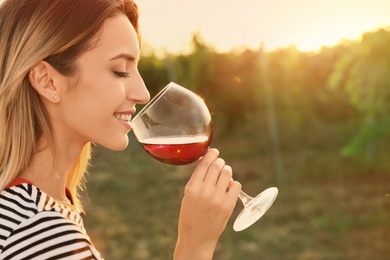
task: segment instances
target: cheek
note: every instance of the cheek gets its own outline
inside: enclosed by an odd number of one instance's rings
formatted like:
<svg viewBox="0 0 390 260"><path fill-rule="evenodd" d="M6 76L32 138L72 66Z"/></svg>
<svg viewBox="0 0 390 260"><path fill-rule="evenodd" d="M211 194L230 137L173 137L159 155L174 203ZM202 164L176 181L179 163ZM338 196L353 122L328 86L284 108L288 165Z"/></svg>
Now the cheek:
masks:
<svg viewBox="0 0 390 260"><path fill-rule="evenodd" d="M73 94L73 102L78 103L76 106L79 111L73 111L76 113L83 111L88 114L88 116L96 120L98 115L112 115L123 103L126 98L126 92L121 80L115 77L110 70L103 66L96 64L87 64L90 66L86 66L84 63L80 65L77 80L72 90Z"/></svg>
<svg viewBox="0 0 390 260"><path fill-rule="evenodd" d="M119 102L125 95L125 90L123 86L121 86L120 81L116 79L108 73L94 73L80 83L78 87L81 87L83 91L83 96L89 98L91 102L96 101L97 105L100 103L112 103Z"/></svg>
<svg viewBox="0 0 390 260"><path fill-rule="evenodd" d="M87 81L80 81L74 88L71 94L67 96L64 102L68 116L70 115L77 116L81 121L88 122L88 124L92 124L101 123L106 117L114 115L113 114L123 102L123 98L124 94L121 88L110 79L106 79L99 77L101 78L93 78Z"/></svg>

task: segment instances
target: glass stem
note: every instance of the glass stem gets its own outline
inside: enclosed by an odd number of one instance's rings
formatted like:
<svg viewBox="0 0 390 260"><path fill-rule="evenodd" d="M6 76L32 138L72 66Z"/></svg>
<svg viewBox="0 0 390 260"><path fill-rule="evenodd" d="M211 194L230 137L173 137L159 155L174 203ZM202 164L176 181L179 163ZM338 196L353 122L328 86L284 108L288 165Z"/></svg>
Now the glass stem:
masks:
<svg viewBox="0 0 390 260"><path fill-rule="evenodd" d="M239 196L239 197L242 202L244 206L245 207L246 207L251 203L252 199L252 197L251 197L241 190Z"/></svg>

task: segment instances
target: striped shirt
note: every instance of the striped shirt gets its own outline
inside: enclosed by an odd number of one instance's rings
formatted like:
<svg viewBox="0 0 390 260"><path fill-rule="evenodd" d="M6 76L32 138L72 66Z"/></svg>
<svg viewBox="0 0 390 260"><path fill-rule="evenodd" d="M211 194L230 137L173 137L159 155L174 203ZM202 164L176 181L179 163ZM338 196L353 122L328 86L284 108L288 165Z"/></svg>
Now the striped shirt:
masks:
<svg viewBox="0 0 390 260"><path fill-rule="evenodd" d="M8 187L0 193L0 260L12 259L17 260L25 260L61 259L65 260L98 259L103 259L92 244L85 230L81 216L71 208L59 203L32 184L27 182Z"/></svg>

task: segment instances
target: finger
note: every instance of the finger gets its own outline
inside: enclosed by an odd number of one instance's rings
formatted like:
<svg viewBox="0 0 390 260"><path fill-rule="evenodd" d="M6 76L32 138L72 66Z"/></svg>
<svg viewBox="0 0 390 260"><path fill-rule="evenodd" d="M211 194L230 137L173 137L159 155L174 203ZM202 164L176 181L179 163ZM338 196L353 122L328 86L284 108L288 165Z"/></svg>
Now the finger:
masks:
<svg viewBox="0 0 390 260"><path fill-rule="evenodd" d="M229 191L228 189L227 195L234 199L237 199L242 188L242 184L237 181L231 180L228 185Z"/></svg>
<svg viewBox="0 0 390 260"><path fill-rule="evenodd" d="M232 177L233 173L232 174L232 169L229 165L225 165L221 171L221 172L217 181L216 185L222 189L226 191L230 182L232 181Z"/></svg>
<svg viewBox="0 0 390 260"><path fill-rule="evenodd" d="M216 149L209 149L207 153L199 160L198 164L193 173L191 177L189 182L195 182L202 181L204 180L211 163L215 161L218 157L220 152Z"/></svg>
<svg viewBox="0 0 390 260"><path fill-rule="evenodd" d="M213 162L211 163L207 172L204 180L206 185L207 186L211 187L215 187L221 174L223 169L225 165L225 161L223 159L219 158L218 158Z"/></svg>

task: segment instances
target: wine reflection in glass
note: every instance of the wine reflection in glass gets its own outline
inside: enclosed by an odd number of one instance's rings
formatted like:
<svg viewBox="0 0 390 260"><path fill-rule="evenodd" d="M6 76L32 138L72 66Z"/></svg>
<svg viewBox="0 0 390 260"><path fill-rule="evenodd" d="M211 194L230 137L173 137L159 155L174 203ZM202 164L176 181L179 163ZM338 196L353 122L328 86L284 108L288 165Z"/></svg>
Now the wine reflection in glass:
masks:
<svg viewBox="0 0 390 260"><path fill-rule="evenodd" d="M182 165L191 163L196 161L206 153L210 145L213 133L212 119L209 111L205 103L199 96L187 89L175 83L171 82L152 99L134 118L130 123L136 137L150 156L162 162L177 165ZM254 198L249 196L242 191L239 196L244 206L244 208L235 221L233 228L236 232L247 228L259 219L269 208L272 205L278 194L278 189L274 187L267 189Z"/></svg>

